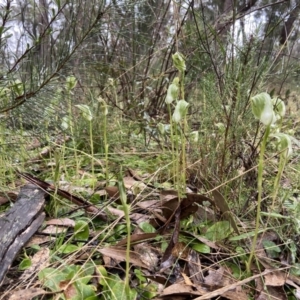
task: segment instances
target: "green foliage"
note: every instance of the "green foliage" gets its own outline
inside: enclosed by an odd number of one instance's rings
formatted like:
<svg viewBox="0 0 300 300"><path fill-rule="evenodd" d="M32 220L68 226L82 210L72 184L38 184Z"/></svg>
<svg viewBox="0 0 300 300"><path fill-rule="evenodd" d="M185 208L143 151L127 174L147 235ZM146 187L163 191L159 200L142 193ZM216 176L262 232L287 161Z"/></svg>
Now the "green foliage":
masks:
<svg viewBox="0 0 300 300"><path fill-rule="evenodd" d="M201 243L196 243L198 244L194 244L192 245L192 249L194 249L196 251L200 253L209 254L211 251L210 247L206 245Z"/></svg>
<svg viewBox="0 0 300 300"><path fill-rule="evenodd" d="M129 292L125 292L126 288L126 283L120 279L118 275L108 274L106 270L103 266L99 266L97 269L101 275L99 282L99 283L103 288L102 296L101 299L112 299L116 300L121 299L125 299L131 300L135 299L137 295L137 291L132 289L129 290Z"/></svg>
<svg viewBox="0 0 300 300"><path fill-rule="evenodd" d="M79 221L76 221L74 229L74 237L79 240L88 240L89 236L89 228L88 223L82 220L77 220Z"/></svg>
<svg viewBox="0 0 300 300"><path fill-rule="evenodd" d="M61 292L62 288L64 288L64 295L60 295L65 299L73 299L71 300L87 299L90 297L96 297L94 286L90 284L88 284L92 278L92 275L94 271L92 266L89 263L84 266L80 266L72 265L65 267L61 269L50 268L46 268L39 272L39 278L43 285L53 292ZM69 294L73 295L70 298ZM69 293L68 288L70 291Z"/></svg>
<svg viewBox="0 0 300 300"><path fill-rule="evenodd" d="M213 241L220 241L225 239L230 236L233 231L233 230L229 222L227 221L220 221L210 226L207 230L205 236L209 239Z"/></svg>
<svg viewBox="0 0 300 300"><path fill-rule="evenodd" d="M139 224L139 227L146 233L152 233L156 232L156 230L152 225L147 222L143 222Z"/></svg>
<svg viewBox="0 0 300 300"><path fill-rule="evenodd" d="M32 264L31 261L31 259L27 257L25 258L20 262L19 267L20 270L24 270L28 269Z"/></svg>
<svg viewBox="0 0 300 300"><path fill-rule="evenodd" d="M277 260L287 252L290 259L292 273L299 276L299 254L296 238L300 231L300 208L298 199L292 196L294 188L300 183L290 178L291 173L297 179L299 166L294 159L292 168L286 173L288 160L295 158L293 146L299 144L289 131L298 125L286 118L289 92L285 92L286 85L296 86L291 78L299 75L299 64L295 59L298 49L291 44L278 48L281 24L288 31L285 21L292 15L293 9L279 3L248 11L254 5L261 5L264 1L255 1L244 8L241 0L234 3L230 12L225 10L225 1L203 1L200 8L192 1L183 5L174 2L171 7L164 2L156 0L150 4L146 1L95 1L83 3L72 0L67 4L58 0L53 2L47 22L42 17L43 8L39 3L34 11L31 6L3 8L2 24L0 28L2 64L0 83L1 136L0 175L1 186L5 192L14 187L14 168L18 167L30 172L37 172L61 188L66 180L70 185L82 188L79 193L96 205L110 217L107 223L92 218L83 220L83 208L70 214L74 208L54 194L47 206L48 216L68 216L75 220L74 234L67 240L64 232L49 246L55 254L57 268L46 268L39 273L43 286L57 293L69 284L76 292L75 299L135 299L138 293L130 286L131 270L129 255L131 234L136 225L130 218L137 206L137 202L146 199L145 190L135 194L134 202L129 204L119 167L130 167L148 175L145 181L159 188L171 188L178 191L180 198L184 198L188 186L209 197L217 203L215 190L222 196L236 224L242 224L244 233L235 237L230 223L214 208L208 207L216 217L214 221L190 219L181 223L185 230L208 239L207 244L190 238L185 243L199 253L208 255L214 252L214 244L228 243L232 260L225 263L239 280L243 275L245 263L249 275L253 268L252 263L258 236L275 227L283 245L279 246L273 241L262 241L267 257ZM95 228L100 246L114 244L127 237L125 281L97 263L87 273L84 264L65 263L64 258L80 251L92 232ZM149 300L156 295L157 289L139 269L134 268L139 296ZM8 53L5 45L17 44L11 37L8 22L24 27L24 40L28 38L28 44ZM121 203L109 202L106 196L92 193L113 181L118 181ZM258 15L263 14L267 22L249 34L242 12L258 21ZM90 281L96 268L100 274L101 296L97 295ZM106 212L106 204L123 211L126 217L115 224L116 217ZM155 240L158 249L165 251L170 243L167 236L158 236ZM137 224L146 234L158 231L148 221ZM30 150L35 138L50 149L41 153L40 147ZM290 190L283 196L282 181L285 177L292 182ZM19 263L19 270L30 267L31 260L26 257ZM252 221L257 209L255 229L244 226ZM253 238L250 255L245 241ZM284 42L293 42L295 38L291 33ZM298 29L294 26L295 36ZM258 198L254 193L258 189Z"/></svg>

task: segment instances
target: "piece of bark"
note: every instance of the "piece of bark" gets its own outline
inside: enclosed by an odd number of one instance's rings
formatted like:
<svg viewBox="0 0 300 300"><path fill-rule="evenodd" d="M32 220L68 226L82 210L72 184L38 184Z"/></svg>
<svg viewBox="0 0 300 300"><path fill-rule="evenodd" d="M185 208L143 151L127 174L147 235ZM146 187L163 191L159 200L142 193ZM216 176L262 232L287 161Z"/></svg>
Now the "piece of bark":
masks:
<svg viewBox="0 0 300 300"><path fill-rule="evenodd" d="M0 218L0 285L7 271L21 249L35 233L44 221L45 215L44 211L45 197L45 192L34 185L29 184L22 187L15 204L10 210L6 212L4 216Z"/></svg>

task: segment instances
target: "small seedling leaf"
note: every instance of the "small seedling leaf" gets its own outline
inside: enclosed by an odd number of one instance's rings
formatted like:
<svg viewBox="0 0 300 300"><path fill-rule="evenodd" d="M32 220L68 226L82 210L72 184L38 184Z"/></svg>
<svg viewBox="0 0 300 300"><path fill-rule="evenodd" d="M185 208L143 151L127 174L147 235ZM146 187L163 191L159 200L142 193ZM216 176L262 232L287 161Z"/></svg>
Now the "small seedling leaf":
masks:
<svg viewBox="0 0 300 300"><path fill-rule="evenodd" d="M30 258L27 258L23 259L19 265L19 269L21 270L25 270L27 269L32 265L31 260Z"/></svg>
<svg viewBox="0 0 300 300"><path fill-rule="evenodd" d="M88 223L82 220L78 220L75 224L75 229L74 227L75 234L75 238L81 240L88 240L89 236L89 230Z"/></svg>
<svg viewBox="0 0 300 300"><path fill-rule="evenodd" d="M202 253L209 254L211 250L209 246L206 245L201 243L196 243L198 244L195 244L191 247L196 251Z"/></svg>
<svg viewBox="0 0 300 300"><path fill-rule="evenodd" d="M156 230L152 225L147 222L143 222L139 224L139 227L146 233L152 233L156 232Z"/></svg>

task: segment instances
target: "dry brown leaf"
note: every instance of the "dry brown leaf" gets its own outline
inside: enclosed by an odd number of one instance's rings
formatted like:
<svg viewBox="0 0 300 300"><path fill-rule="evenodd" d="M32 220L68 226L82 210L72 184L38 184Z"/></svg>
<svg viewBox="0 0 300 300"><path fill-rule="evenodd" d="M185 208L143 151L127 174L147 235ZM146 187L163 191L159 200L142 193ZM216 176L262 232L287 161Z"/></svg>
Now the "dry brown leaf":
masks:
<svg viewBox="0 0 300 300"><path fill-rule="evenodd" d="M153 239L159 235L156 233L142 233L140 234L132 234L130 237L130 242L131 246L133 244L142 243L149 240L149 239ZM127 244L127 237L117 243L116 246L118 247L122 246L126 246Z"/></svg>
<svg viewBox="0 0 300 300"><path fill-rule="evenodd" d="M180 283L176 283L171 285L163 290L163 291L160 295L160 297L169 296L180 296L181 294L187 296L187 295L194 296L204 295L207 291L201 287L199 286L194 286L186 285L186 284L182 282Z"/></svg>
<svg viewBox="0 0 300 300"><path fill-rule="evenodd" d="M107 194L107 192L103 189L101 190L99 190L94 193L95 194L99 195L100 197L108 195Z"/></svg>
<svg viewBox="0 0 300 300"><path fill-rule="evenodd" d="M120 195L119 190L117 186L108 186L104 188L104 189L109 197L110 198L119 198Z"/></svg>
<svg viewBox="0 0 300 300"><path fill-rule="evenodd" d="M46 227L42 232L48 234L57 235L63 232L66 232L68 229L64 227L60 226L50 225Z"/></svg>
<svg viewBox="0 0 300 300"><path fill-rule="evenodd" d="M131 213L130 215L130 219L135 222L139 224L140 223L145 222L149 222L149 220L153 217L150 217L146 214L135 213Z"/></svg>
<svg viewBox="0 0 300 300"><path fill-rule="evenodd" d="M159 260L160 252L158 249L151 247L150 247L148 243L142 243L134 246L134 248L135 252L139 253L140 256L143 262L147 265L150 270L156 270L154 269L158 266Z"/></svg>
<svg viewBox="0 0 300 300"><path fill-rule="evenodd" d="M187 260L188 268L190 276L194 284L201 284L204 280L202 268L199 256L197 252L193 250L190 250L188 259Z"/></svg>
<svg viewBox="0 0 300 300"><path fill-rule="evenodd" d="M256 299L259 300L287 300L287 297L284 291L283 286L267 286L261 276L255 280L255 281L257 293L256 294ZM265 274L264 278L266 276Z"/></svg>
<svg viewBox="0 0 300 300"><path fill-rule="evenodd" d="M231 298L231 300L248 300L248 296L244 293L240 292L240 296L236 291L232 292L232 290L236 289L236 288L244 285L247 283L267 274L271 272L267 270L259 274L254 275L243 280L234 283L211 292L206 293L202 296L196 298L193 300L207 300L221 295L225 295L225 293L229 292L231 296L231 297L235 297L236 293L238 298Z"/></svg>
<svg viewBox="0 0 300 300"><path fill-rule="evenodd" d="M33 236L28 242L25 247L30 247L34 245L40 245L42 244L56 239L55 237L51 236Z"/></svg>
<svg viewBox="0 0 300 300"><path fill-rule="evenodd" d="M284 272L276 270L272 270L274 271L270 273L265 275L264 277L265 281L265 285L270 286L282 286L285 284L286 280L286 275Z"/></svg>
<svg viewBox="0 0 300 300"><path fill-rule="evenodd" d="M133 178L129 176L127 176L123 178L124 185L126 189L133 189L137 187L138 189L142 190L146 188L147 187L146 184L141 181L137 181Z"/></svg>
<svg viewBox="0 0 300 300"><path fill-rule="evenodd" d="M141 201L136 204L139 207L143 209L160 209L161 203L163 203L159 200L148 200L146 201Z"/></svg>
<svg viewBox="0 0 300 300"><path fill-rule="evenodd" d="M239 234L239 231L234 218L228 205L223 195L217 190L213 190L212 193L215 205L218 207L223 214L223 217L229 221L232 227L237 234Z"/></svg>
<svg viewBox="0 0 300 300"><path fill-rule="evenodd" d="M30 300L38 296L49 294L49 293L40 288L29 288L25 290L19 290L10 292L10 294L7 300Z"/></svg>
<svg viewBox="0 0 300 300"><path fill-rule="evenodd" d="M34 254L34 255L31 259L31 266L23 272L23 273L20 278L22 280L27 280L28 278L33 276L40 271L45 268L49 265L50 257L50 252L49 248L41 248L38 252Z"/></svg>
<svg viewBox="0 0 300 300"><path fill-rule="evenodd" d="M67 218L62 218L58 219L51 219L47 221L46 222L47 225L55 225L69 227L74 228L75 226L75 221L71 219Z"/></svg>
<svg viewBox="0 0 300 300"><path fill-rule="evenodd" d="M72 299L74 297L78 296L78 293L76 288L73 282L72 284L70 280L64 280L66 281L62 281L59 283L59 287L63 290L64 295L66 298L67 299Z"/></svg>
<svg viewBox="0 0 300 300"><path fill-rule="evenodd" d="M193 286L193 284L190 279L185 273L181 273L182 276L186 285L191 286Z"/></svg>
<svg viewBox="0 0 300 300"><path fill-rule="evenodd" d="M171 295L173 296L169 296L157 297L151 299L153 300L185 300L187 299L186 296L177 296Z"/></svg>
<svg viewBox="0 0 300 300"><path fill-rule="evenodd" d="M211 269L207 272L209 272L209 275L204 278L204 280L205 284L209 286L212 289L216 289L216 287L223 287L234 283L237 281L233 278L231 270L225 266L224 267L220 267L216 270Z"/></svg>
<svg viewBox="0 0 300 300"><path fill-rule="evenodd" d="M110 213L119 217L124 217L124 211L123 211L119 209L114 208L109 206L108 208L107 206L107 209Z"/></svg>
<svg viewBox="0 0 300 300"><path fill-rule="evenodd" d="M11 201L15 202L18 196L18 193L14 192L10 192L4 193L6 192L1 192L0 195L0 205L7 203L7 202Z"/></svg>
<svg viewBox="0 0 300 300"><path fill-rule="evenodd" d="M220 267L220 268L216 270L211 269L207 272L209 273L204 279L204 283L210 287L210 289L214 289L217 287L222 287L224 286L223 282L223 278L224 272L225 271L223 267Z"/></svg>
<svg viewBox="0 0 300 300"><path fill-rule="evenodd" d="M99 249L98 251L102 254L112 258L119 261L126 261L126 249L117 247L109 247L107 248ZM148 267L142 260L139 254L133 251L130 251L130 263L131 263L136 266L148 269Z"/></svg>
<svg viewBox="0 0 300 300"><path fill-rule="evenodd" d="M176 258L184 259L188 259L187 258L189 254L189 248L186 244L182 242L179 242L175 244L172 250L172 256Z"/></svg>

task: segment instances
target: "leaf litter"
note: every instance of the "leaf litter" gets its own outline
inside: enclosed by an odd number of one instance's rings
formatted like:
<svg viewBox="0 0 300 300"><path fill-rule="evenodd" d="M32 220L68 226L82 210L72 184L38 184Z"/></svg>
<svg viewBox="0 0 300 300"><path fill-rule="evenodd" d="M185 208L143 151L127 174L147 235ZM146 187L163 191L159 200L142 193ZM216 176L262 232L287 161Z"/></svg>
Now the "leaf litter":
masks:
<svg viewBox="0 0 300 300"><path fill-rule="evenodd" d="M171 190L147 191L155 189L153 185L144 183L142 177L138 176L131 169L129 175L134 173L135 175L124 177L124 184L126 188L128 197L132 203L130 217L132 222L137 226L130 236L130 244L129 261L132 267L131 274L133 286L135 281L135 270L140 270L140 280L157 285L154 299L211 299L217 296L232 300L245 299L254 294L257 299L287 299L284 289L286 285L294 288L296 292L300 291L298 278L288 274L289 267L275 268L268 262L272 261L268 247L263 241L270 241L269 234L259 240L257 247L257 261L261 263L262 270L256 270L255 265L252 270L260 273L250 276L242 273L236 274L231 261L232 249L228 248L224 243L229 236L244 229L239 228L222 194L216 190L212 190L211 197L195 193L187 193L184 198L180 200L176 191ZM45 236L34 235L26 247L34 247L38 245L44 246L31 257L31 266L22 273L18 279L24 284L30 277L32 286L39 284L44 288L43 280L39 280L37 276L40 271L51 266L50 259L50 248L45 248L46 244L59 242L70 229L74 230L76 219L63 217L48 219L45 223L45 228L39 232ZM121 282L125 272L123 263L127 260L126 248L128 240L124 233L122 238L118 238L104 247L100 241L105 241L107 237L101 231L89 232L90 238L84 243L75 241L86 253L85 257L92 262L92 274L97 274L97 267L102 266L108 272L117 273ZM118 216L118 220L122 220L124 213L118 200L119 192L117 186L107 186L102 189L101 197L107 197L108 203L104 208L71 193L60 189L29 174L19 174L25 179L45 189L50 193L56 192L59 196L68 200L84 212L92 216L93 220L100 216L100 221L105 222ZM58 274L57 288L61 289L67 299L77 295L79 291L67 277ZM190 221L200 225L203 230L202 235L197 229L193 232L185 231L181 223ZM44 289L28 288L26 299L47 293ZM101 292L105 286L98 283L84 282L86 286ZM13 298L20 294L20 290L13 290L6 294ZM54 288L50 288L51 292L59 292ZM213 224L205 226L206 221L208 225L213 219ZM147 193L148 197L140 196ZM115 223L116 230L119 225Z"/></svg>

